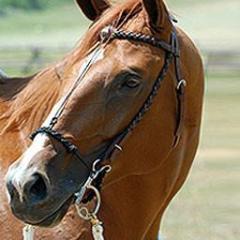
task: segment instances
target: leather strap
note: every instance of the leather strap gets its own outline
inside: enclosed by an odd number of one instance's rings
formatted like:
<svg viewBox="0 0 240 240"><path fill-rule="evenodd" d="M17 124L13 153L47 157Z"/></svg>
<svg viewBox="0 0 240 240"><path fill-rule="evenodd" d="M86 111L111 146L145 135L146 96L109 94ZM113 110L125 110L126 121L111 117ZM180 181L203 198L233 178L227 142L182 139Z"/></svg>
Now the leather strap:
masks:
<svg viewBox="0 0 240 240"><path fill-rule="evenodd" d="M175 36L173 45L177 54L174 56L174 60L175 70L177 82L176 90L178 105L177 118L177 122L176 126L175 135L174 147L176 147L178 144L180 140L180 138L182 134L184 124L185 110L185 93L186 81L183 79L181 71L180 53L180 49L179 42L177 36L176 31L174 31Z"/></svg>

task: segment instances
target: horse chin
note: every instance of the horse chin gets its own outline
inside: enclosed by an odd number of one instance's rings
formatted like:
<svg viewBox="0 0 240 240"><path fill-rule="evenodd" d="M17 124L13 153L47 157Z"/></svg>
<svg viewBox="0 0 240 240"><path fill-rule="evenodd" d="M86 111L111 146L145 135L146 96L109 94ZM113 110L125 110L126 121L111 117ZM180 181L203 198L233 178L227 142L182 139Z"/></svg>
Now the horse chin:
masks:
<svg viewBox="0 0 240 240"><path fill-rule="evenodd" d="M64 217L68 210L70 206L73 202L74 201L74 197L71 197L66 201L54 212L49 214L49 215L39 222L29 222L25 220L26 223L34 226L45 227L46 227L50 228L55 226L59 224Z"/></svg>

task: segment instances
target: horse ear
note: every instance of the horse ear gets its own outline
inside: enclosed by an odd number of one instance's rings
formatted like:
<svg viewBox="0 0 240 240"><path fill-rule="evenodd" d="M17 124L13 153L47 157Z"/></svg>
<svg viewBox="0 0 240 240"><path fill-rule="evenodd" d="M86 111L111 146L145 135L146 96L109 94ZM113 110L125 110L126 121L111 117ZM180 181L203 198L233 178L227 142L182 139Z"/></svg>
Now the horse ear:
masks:
<svg viewBox="0 0 240 240"><path fill-rule="evenodd" d="M83 12L87 18L93 21L100 17L103 12L110 7L110 3L106 0L76 0L76 2Z"/></svg>
<svg viewBox="0 0 240 240"><path fill-rule="evenodd" d="M156 30L156 31L160 31L171 25L169 13L163 0L142 0L144 7L148 15L149 19L150 26Z"/></svg>

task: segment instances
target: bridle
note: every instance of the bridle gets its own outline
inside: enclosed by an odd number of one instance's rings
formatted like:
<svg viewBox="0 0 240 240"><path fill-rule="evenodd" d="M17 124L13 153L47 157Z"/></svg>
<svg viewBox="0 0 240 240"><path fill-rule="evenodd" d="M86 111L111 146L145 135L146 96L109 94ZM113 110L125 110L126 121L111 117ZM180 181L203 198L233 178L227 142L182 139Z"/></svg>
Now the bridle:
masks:
<svg viewBox="0 0 240 240"><path fill-rule="evenodd" d="M111 26L108 26L103 29L100 34L101 42L106 44L115 39L145 43L164 50L165 52L165 58L163 66L154 84L150 93L141 108L126 128L112 140L105 152L94 161L92 168L89 167L81 155L78 147L64 137L61 133L54 130L54 127L60 118L68 100L78 86L84 76L89 69L92 63L91 59L87 64L82 74L78 78L66 96L63 102L47 127L41 127L31 134L32 141L38 134L46 134L62 144L68 153L70 153L82 162L89 172L89 177L81 188L79 192L76 193L76 204L79 215L84 219L92 222L94 239L103 239L102 226L100 221L98 220L97 215L100 205L100 187L105 174L111 170L111 166L103 164L105 160L110 159L115 149L122 151L120 144L127 134L133 131L137 125L142 119L146 112L148 112L159 89L163 80L167 74L169 68L172 62L174 62L176 77L176 93L178 105L177 123L176 126L174 148L178 143L182 132L184 115L184 96L186 81L182 78L180 68L180 50L177 35L175 29L171 34L170 43L167 43L152 36L123 30L118 30ZM86 189L92 190L91 194L85 200L85 202L92 200L95 195L97 199L97 205L94 211L90 213L85 207L79 207L82 202Z"/></svg>

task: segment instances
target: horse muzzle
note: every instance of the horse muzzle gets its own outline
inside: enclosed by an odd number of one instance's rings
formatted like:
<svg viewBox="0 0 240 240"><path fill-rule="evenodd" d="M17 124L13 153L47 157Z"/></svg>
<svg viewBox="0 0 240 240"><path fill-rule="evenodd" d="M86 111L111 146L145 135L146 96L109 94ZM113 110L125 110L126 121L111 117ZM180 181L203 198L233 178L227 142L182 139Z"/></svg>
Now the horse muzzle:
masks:
<svg viewBox="0 0 240 240"><path fill-rule="evenodd" d="M33 225L43 226L46 227L53 226L59 223L66 213L69 207L74 200L74 194L84 182L87 178L88 172L83 171L81 164L73 160L69 154L46 153L45 151L41 151L38 155L34 156L34 160L27 162L22 159L20 159L11 165L6 176L6 181L11 209L14 215L23 222ZM47 155L50 158L44 159Z"/></svg>

